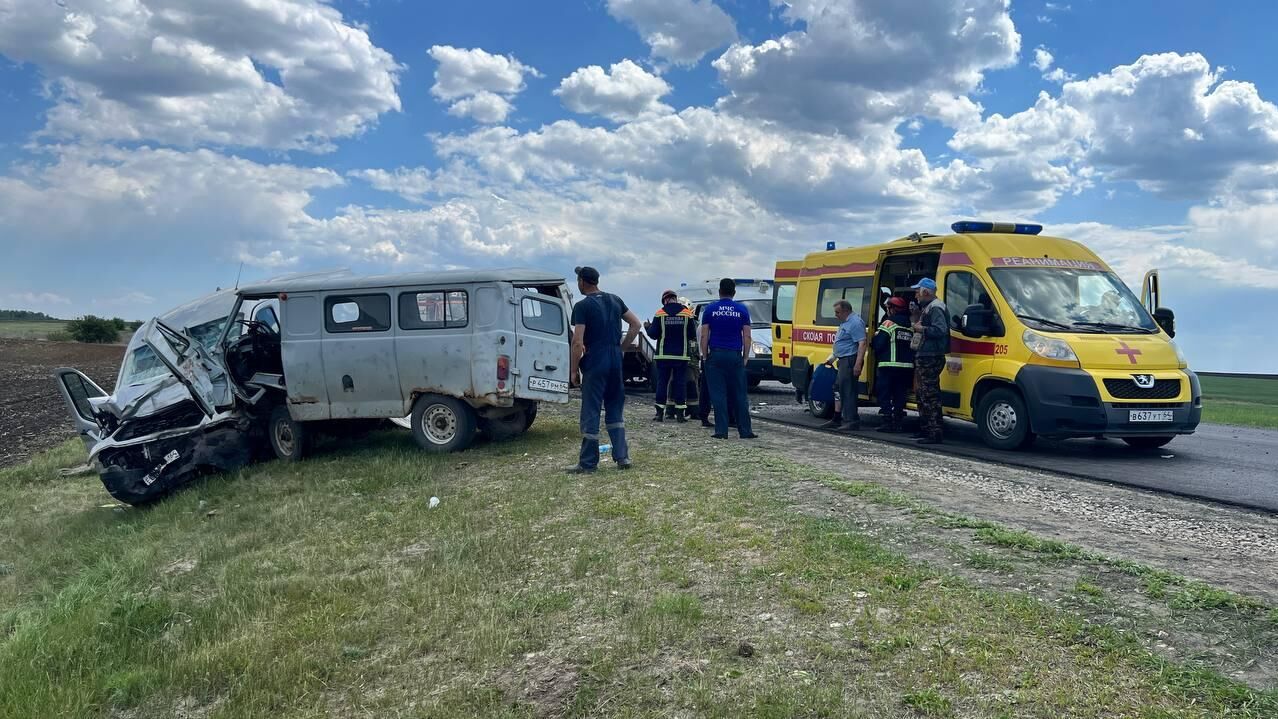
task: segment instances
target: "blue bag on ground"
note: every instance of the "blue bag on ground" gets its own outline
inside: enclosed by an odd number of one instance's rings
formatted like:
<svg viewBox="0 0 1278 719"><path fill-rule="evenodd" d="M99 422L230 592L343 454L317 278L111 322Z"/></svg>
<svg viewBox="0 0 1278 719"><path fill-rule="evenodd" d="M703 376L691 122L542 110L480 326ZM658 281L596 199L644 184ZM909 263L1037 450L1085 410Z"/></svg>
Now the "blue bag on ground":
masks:
<svg viewBox="0 0 1278 719"><path fill-rule="evenodd" d="M808 395L813 400L821 402L834 402L834 389L837 376L837 370L822 364L815 368L809 388Z"/></svg>

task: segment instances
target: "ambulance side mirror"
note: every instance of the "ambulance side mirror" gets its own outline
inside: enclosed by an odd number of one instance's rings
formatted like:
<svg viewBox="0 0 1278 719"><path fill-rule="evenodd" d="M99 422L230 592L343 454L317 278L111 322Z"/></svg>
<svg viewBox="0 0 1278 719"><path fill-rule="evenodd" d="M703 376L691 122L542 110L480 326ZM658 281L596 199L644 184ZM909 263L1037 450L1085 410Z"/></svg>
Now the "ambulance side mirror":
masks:
<svg viewBox="0 0 1278 719"><path fill-rule="evenodd" d="M1154 310L1153 315L1156 322L1171 338L1175 338L1175 317L1174 312L1169 308L1163 307L1159 307Z"/></svg>
<svg viewBox="0 0 1278 719"><path fill-rule="evenodd" d="M996 318L993 310L980 304L972 304L967 307L960 319L960 330L966 337L977 338L996 335Z"/></svg>

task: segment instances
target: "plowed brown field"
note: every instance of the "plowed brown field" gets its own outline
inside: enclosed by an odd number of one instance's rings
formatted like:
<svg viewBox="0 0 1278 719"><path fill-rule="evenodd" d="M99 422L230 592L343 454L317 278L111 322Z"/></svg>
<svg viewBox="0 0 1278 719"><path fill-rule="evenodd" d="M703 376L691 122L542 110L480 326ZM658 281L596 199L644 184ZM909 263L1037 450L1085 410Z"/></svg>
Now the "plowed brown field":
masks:
<svg viewBox="0 0 1278 719"><path fill-rule="evenodd" d="M52 373L57 367L75 367L108 392L112 391L125 348L121 345L98 345L0 338L0 427L0 467L19 463L33 454L76 434Z"/></svg>

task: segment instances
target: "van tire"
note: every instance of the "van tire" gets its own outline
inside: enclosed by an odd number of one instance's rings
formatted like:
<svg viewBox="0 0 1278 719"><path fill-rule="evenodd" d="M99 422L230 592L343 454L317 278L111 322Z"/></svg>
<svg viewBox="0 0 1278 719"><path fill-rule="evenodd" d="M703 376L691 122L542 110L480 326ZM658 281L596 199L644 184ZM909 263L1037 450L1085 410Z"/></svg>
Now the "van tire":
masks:
<svg viewBox="0 0 1278 719"><path fill-rule="evenodd" d="M467 404L455 398L436 394L423 394L414 402L411 421L413 435L419 446L426 451L440 453L461 451L470 446L474 439L477 421L474 410Z"/></svg>
<svg viewBox="0 0 1278 719"><path fill-rule="evenodd" d="M1134 449L1154 449L1162 447L1174 439L1174 436L1159 436L1155 437L1141 436L1136 437L1122 437L1121 440Z"/></svg>
<svg viewBox="0 0 1278 719"><path fill-rule="evenodd" d="M287 462L298 462L309 453L311 442L311 431L306 425L293 419L289 413L287 405L276 405L271 413L267 428L267 433L271 448L277 459Z"/></svg>
<svg viewBox="0 0 1278 719"><path fill-rule="evenodd" d="M807 401L810 413L815 418L827 420L834 416L834 401L826 402L817 401L808 396Z"/></svg>
<svg viewBox="0 0 1278 719"><path fill-rule="evenodd" d="M1035 436L1030 427L1030 419L1024 401L1018 392L1012 389L1001 387L989 391L982 399L978 408L976 418L982 441L991 448L1003 450L1016 450L1027 446L1033 442Z"/></svg>
<svg viewBox="0 0 1278 719"><path fill-rule="evenodd" d="M488 418L481 421L481 427L485 429L490 438L495 441L504 441L512 439L526 432L531 423L529 418L530 412L536 413L529 407L521 407L515 411L498 418Z"/></svg>

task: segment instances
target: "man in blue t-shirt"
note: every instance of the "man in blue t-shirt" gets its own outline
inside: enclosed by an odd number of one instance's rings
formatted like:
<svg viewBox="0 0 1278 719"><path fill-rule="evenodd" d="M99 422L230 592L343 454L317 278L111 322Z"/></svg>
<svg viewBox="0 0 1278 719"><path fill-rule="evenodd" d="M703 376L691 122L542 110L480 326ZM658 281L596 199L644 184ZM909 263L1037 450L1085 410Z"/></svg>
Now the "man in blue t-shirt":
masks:
<svg viewBox="0 0 1278 719"><path fill-rule="evenodd" d="M599 290L599 273L594 267L576 267L575 271L582 298L573 308L571 319L574 327L570 360L570 379L580 384L582 393L580 424L582 440L578 463L569 469L569 473L588 473L596 471L599 461L599 418L601 407L605 413L606 428L612 444L612 456L619 468L626 469L631 465L625 433L624 414L624 383L622 371L622 349L633 342L641 329L641 322L619 297ZM623 319L629 326L625 339L621 340L621 323Z"/></svg>
<svg viewBox="0 0 1278 719"><path fill-rule="evenodd" d="M824 429L840 429L846 431L858 431L860 427L858 409L858 380L864 365L867 334L865 322L854 312L850 303L843 298L834 302L834 313L839 323L833 342L832 351L825 364L832 367L837 363L837 385L842 405L840 416L836 416L820 427Z"/></svg>
<svg viewBox="0 0 1278 719"><path fill-rule="evenodd" d="M752 430L748 405L745 367L752 342L750 314L745 305L734 301L736 283L728 277L720 281L720 300L705 307L702 314L702 324L700 332L700 347L707 384L715 416L715 439L727 439L729 406L737 419L739 436L743 439L751 439L756 437Z"/></svg>

